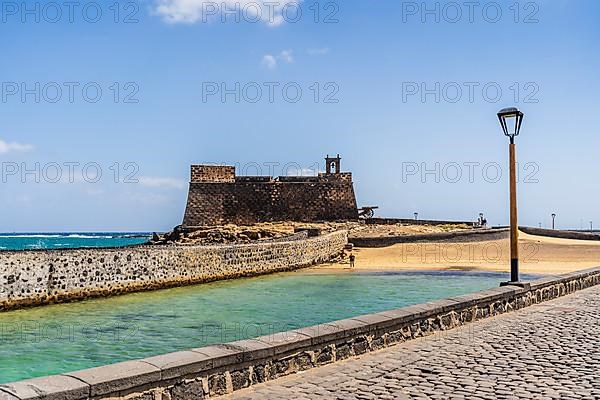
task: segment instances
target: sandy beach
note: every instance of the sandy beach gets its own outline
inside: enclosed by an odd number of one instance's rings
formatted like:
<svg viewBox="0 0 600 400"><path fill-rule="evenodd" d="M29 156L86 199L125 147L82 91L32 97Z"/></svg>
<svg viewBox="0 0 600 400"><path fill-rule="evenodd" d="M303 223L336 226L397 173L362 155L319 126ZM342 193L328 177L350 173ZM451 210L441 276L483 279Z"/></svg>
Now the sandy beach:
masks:
<svg viewBox="0 0 600 400"><path fill-rule="evenodd" d="M509 272L509 239L467 243L419 243L399 244L384 248L355 248L354 253L356 257L354 270L375 271L419 270L475 270L505 272ZM519 241L520 247L521 273L554 274L566 273L600 265L600 241L572 240L529 235L521 232ZM330 270L350 270L347 258L344 262L323 264L310 270L317 272L322 272Z"/></svg>

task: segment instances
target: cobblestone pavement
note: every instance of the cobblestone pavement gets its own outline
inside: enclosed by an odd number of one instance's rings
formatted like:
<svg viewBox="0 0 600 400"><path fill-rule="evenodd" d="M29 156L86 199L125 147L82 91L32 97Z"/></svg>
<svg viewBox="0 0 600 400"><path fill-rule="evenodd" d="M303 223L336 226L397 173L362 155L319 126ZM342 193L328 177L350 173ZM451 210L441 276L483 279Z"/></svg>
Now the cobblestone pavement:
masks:
<svg viewBox="0 0 600 400"><path fill-rule="evenodd" d="M402 344L365 355L251 387L224 397L228 399L438 399L600 399L600 286L565 297L475 323L468 326Z"/></svg>

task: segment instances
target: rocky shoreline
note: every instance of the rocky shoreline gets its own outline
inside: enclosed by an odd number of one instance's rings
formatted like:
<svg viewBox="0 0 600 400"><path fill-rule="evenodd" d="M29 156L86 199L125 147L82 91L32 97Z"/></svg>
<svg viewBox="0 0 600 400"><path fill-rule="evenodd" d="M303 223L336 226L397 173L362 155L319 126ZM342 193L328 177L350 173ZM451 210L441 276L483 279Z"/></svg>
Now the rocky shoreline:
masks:
<svg viewBox="0 0 600 400"><path fill-rule="evenodd" d="M312 236L317 236L323 233L328 233L340 230L347 230L351 238L379 238L395 236L407 236L465 231L472 229L472 227L462 223L437 225L428 225L401 223L395 224L366 224L362 221L306 223L286 221L284 222L263 223L251 225L238 225L232 224L191 228L183 228L179 226L167 233L161 235L155 234L150 242L151 245L167 245L171 244L195 246L200 245L231 244L244 244L284 239L302 231L310 231Z"/></svg>

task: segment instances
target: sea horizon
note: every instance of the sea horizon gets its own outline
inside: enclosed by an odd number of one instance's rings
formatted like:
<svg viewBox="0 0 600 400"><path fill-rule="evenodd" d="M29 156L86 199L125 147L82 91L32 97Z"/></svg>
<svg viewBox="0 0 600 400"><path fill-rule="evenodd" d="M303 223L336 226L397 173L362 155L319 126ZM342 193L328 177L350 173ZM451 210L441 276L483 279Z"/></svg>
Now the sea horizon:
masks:
<svg viewBox="0 0 600 400"><path fill-rule="evenodd" d="M73 231L66 231L62 232L4 232L0 233L0 250L24 250L57 249L93 248L116 247L123 247L145 243L151 238L152 232L141 232L133 231L129 232Z"/></svg>

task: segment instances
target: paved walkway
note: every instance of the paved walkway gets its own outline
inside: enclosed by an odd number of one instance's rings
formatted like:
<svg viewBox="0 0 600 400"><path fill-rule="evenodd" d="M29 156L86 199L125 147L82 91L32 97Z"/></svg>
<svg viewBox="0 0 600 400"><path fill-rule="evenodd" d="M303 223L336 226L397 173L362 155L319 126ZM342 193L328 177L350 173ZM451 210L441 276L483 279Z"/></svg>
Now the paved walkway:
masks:
<svg viewBox="0 0 600 400"><path fill-rule="evenodd" d="M322 367L255 386L224 397L230 399L417 399L600 399L600 286L562 298L472 324L468 326L368 354L361 357Z"/></svg>

